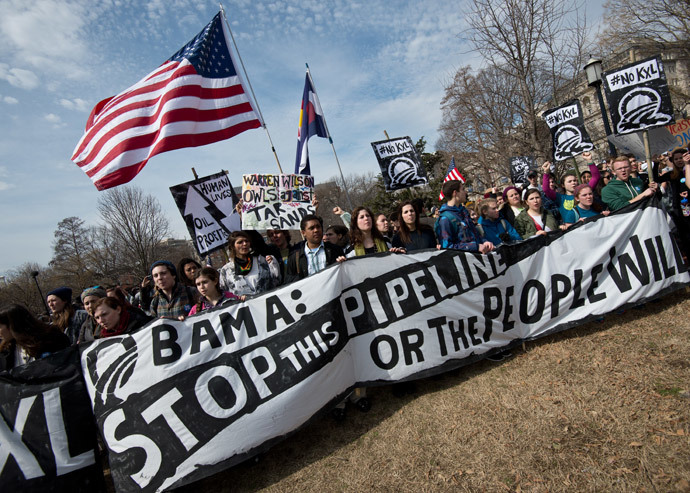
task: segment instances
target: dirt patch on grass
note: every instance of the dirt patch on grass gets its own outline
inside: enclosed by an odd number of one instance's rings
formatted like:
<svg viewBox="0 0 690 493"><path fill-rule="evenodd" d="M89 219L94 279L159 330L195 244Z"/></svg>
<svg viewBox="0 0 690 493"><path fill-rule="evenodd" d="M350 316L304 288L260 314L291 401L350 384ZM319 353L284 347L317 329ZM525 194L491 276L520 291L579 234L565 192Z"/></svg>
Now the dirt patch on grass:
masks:
<svg viewBox="0 0 690 493"><path fill-rule="evenodd" d="M267 452L257 463L246 463L182 489L186 491L278 491L282 492L385 491L545 491L690 491L690 295L683 291L620 315L610 315L601 323L592 323L526 345L525 350L514 350L515 358L499 363L483 362L439 376L416 382L416 394L399 399L393 396L390 387L369 389L374 407L367 415L349 407L346 423L338 424L324 417Z"/></svg>

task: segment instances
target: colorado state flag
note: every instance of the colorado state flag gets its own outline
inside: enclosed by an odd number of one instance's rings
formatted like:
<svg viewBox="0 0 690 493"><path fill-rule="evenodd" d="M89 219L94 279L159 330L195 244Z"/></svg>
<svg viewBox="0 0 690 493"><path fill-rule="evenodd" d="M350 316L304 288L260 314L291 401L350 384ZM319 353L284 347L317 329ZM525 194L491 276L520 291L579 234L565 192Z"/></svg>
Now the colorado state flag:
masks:
<svg viewBox="0 0 690 493"><path fill-rule="evenodd" d="M296 153L295 174L302 174L311 175L308 151L308 141L312 136L316 136L325 138L329 137L320 103L312 84L311 79L307 72L300 114L298 133L298 143Z"/></svg>

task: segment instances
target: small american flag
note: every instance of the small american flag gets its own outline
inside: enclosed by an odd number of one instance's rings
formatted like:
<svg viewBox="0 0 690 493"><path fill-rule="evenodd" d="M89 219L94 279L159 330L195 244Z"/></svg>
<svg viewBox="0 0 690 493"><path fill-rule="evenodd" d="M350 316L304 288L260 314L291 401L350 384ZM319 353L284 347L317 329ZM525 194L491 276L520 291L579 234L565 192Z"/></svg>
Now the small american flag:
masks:
<svg viewBox="0 0 690 493"><path fill-rule="evenodd" d="M228 46L228 39L220 12L199 34L158 68L134 85L116 96L103 100L95 106L87 122L85 133L76 147L72 159L88 175L100 191L126 183L133 179L153 155L175 149L200 146L230 138L246 130L259 128L262 124L247 95Z"/></svg>
<svg viewBox="0 0 690 493"><path fill-rule="evenodd" d="M456 168L455 163L454 157L452 157L445 177L443 183L452 180L458 180L465 183L465 179ZM444 199L444 195L441 190L439 197L439 201L442 201Z"/></svg>

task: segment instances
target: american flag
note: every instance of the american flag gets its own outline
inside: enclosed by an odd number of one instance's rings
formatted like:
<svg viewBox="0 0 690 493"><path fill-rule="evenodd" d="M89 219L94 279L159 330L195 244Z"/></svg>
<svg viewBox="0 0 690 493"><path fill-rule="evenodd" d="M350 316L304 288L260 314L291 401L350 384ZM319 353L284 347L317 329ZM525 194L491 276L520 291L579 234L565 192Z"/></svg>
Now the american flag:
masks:
<svg viewBox="0 0 690 493"><path fill-rule="evenodd" d="M455 163L454 157L452 157L445 177L443 183L452 180L458 180L465 183L465 179L464 178L457 169ZM442 190L439 196L439 200L442 201L444 197Z"/></svg>
<svg viewBox="0 0 690 493"><path fill-rule="evenodd" d="M246 130L260 127L262 123L246 94L228 43L228 38L220 11L199 34L158 68L134 85L116 96L103 100L94 107L87 122L86 131L75 149L72 159L88 175L100 191L126 183L133 179L153 155L175 149L200 146L230 138Z"/></svg>

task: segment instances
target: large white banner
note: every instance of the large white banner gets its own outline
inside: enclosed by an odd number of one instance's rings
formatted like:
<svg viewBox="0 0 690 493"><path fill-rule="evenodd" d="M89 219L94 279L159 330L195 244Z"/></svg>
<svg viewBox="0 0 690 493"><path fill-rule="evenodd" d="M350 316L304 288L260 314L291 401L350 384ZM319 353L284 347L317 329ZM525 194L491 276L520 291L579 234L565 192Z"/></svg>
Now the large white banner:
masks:
<svg viewBox="0 0 690 493"><path fill-rule="evenodd" d="M329 408L355 386L376 385L428 375L471 363L505 347L577 325L625 305L636 304L689 282L679 251L670 236L664 212L654 206L641 205L629 211L587 221L565 233L558 232L482 255L455 251L426 251L412 255L385 254L348 260L318 274L247 301L200 314L184 321L158 320L135 334L96 341L81 353L83 372L98 424L108 449L112 475L119 491L158 490L190 482L244 460L300 427L318 412Z"/></svg>

